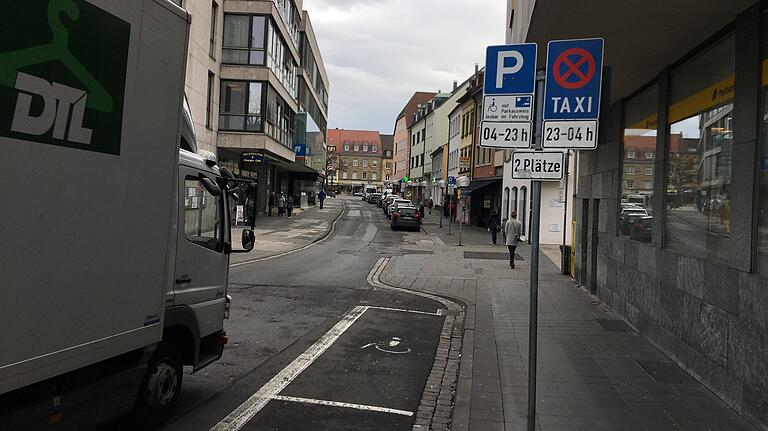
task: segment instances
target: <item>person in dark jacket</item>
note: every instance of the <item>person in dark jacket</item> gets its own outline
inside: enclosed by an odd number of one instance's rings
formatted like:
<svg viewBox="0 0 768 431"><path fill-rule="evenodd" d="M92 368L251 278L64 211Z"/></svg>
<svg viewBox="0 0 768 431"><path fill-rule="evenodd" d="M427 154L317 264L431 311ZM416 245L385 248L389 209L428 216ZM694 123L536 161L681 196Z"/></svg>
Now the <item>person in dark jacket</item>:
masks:
<svg viewBox="0 0 768 431"><path fill-rule="evenodd" d="M318 197L320 205L320 209L323 209L324 204L324 200L327 198L326 194L324 190L321 190L319 194L318 193Z"/></svg>
<svg viewBox="0 0 768 431"><path fill-rule="evenodd" d="M488 229L491 233L492 241L493 245L497 245L497 235L500 225L500 221L498 215L494 210L488 219L487 225Z"/></svg>
<svg viewBox="0 0 768 431"><path fill-rule="evenodd" d="M287 214L288 218L292 218L292 213L294 206L294 200L292 195L288 195L285 205L286 205Z"/></svg>
<svg viewBox="0 0 768 431"><path fill-rule="evenodd" d="M269 197L268 200L268 216L272 216L272 211L275 205L275 194L276 193L272 192Z"/></svg>
<svg viewBox="0 0 768 431"><path fill-rule="evenodd" d="M418 211L421 219L424 220L425 214L425 207L423 203L421 204L420 205Z"/></svg>

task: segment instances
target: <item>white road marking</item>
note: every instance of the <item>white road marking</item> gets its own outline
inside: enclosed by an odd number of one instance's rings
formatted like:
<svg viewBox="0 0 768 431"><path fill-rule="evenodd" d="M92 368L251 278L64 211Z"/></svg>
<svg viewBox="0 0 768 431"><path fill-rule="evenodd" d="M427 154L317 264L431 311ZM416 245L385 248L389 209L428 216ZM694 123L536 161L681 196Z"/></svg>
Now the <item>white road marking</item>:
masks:
<svg viewBox="0 0 768 431"><path fill-rule="evenodd" d="M357 218L362 216L361 211L357 209L353 209L355 210L349 210L348 213L348 217L353 218Z"/></svg>
<svg viewBox="0 0 768 431"><path fill-rule="evenodd" d="M393 311L409 313L422 314L436 316L442 315L441 310L442 309L438 309L437 312L432 312L417 310L403 309L386 307L376 306L370 306L370 309L382 310L389 311Z"/></svg>
<svg viewBox="0 0 768 431"><path fill-rule="evenodd" d="M266 406L266 404L284 389L322 354L350 327L370 308L366 306L357 306L341 318L339 322L303 353L277 374L273 378L226 417L213 427L210 431L235 431L240 429L262 409Z"/></svg>
<svg viewBox="0 0 768 431"><path fill-rule="evenodd" d="M341 402L321 400L295 397L275 395L272 399L282 401L304 403L346 408L361 410L396 414L406 416L413 416L412 412L402 410L366 405L356 404Z"/></svg>

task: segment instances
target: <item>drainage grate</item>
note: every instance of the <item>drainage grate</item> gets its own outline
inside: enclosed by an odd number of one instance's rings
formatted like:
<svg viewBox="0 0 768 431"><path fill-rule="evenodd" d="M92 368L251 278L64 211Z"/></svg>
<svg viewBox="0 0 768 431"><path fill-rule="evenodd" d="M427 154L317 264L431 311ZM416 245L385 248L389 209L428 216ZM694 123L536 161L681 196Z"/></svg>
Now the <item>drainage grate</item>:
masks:
<svg viewBox="0 0 768 431"><path fill-rule="evenodd" d="M662 383L680 384L684 383L690 379L690 376L682 369L673 363L669 362L643 361L638 360L636 362L655 380Z"/></svg>
<svg viewBox="0 0 768 431"><path fill-rule="evenodd" d="M632 328L628 325L624 321L615 319L595 319L606 331L623 332L632 332Z"/></svg>
<svg viewBox="0 0 768 431"><path fill-rule="evenodd" d="M509 252L488 252L468 251L464 251L464 259L494 260L509 260ZM514 258L517 260L524 260L520 255L516 253Z"/></svg>

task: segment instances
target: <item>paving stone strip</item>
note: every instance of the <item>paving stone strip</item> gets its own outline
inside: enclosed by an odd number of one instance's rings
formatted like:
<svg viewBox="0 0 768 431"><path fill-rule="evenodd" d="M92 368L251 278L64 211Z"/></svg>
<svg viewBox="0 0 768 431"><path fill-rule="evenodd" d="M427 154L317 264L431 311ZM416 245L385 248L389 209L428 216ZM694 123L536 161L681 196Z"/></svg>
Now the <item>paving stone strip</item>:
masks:
<svg viewBox="0 0 768 431"><path fill-rule="evenodd" d="M456 393L463 338L465 317L465 307L454 301L443 297L409 289L389 285L381 280L381 276L391 258L380 258L368 279L369 284L376 288L391 290L420 296L434 300L445 306L447 310L433 365L427 380L417 412L413 431L436 430L449 430Z"/></svg>

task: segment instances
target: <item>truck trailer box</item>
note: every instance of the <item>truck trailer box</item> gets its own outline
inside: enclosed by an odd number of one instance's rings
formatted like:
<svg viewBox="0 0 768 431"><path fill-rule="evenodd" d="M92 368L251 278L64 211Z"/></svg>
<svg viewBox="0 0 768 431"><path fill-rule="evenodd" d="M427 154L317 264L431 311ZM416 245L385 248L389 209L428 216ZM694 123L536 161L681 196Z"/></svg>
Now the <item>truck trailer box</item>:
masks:
<svg viewBox="0 0 768 431"><path fill-rule="evenodd" d="M175 201L178 171L179 143L189 22L188 13L166 0L13 0L4 2L0 22L4 37L0 38L0 151L3 161L0 176L3 192L0 216L0 394L155 343L161 339L166 297L172 295L174 254L176 238Z"/></svg>

